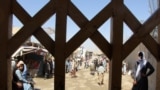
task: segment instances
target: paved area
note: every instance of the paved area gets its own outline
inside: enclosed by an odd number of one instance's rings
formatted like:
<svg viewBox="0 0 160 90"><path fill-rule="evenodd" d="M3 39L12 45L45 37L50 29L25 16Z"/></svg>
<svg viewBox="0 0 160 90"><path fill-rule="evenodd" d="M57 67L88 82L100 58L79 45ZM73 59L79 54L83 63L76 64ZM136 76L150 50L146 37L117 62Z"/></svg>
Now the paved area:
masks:
<svg viewBox="0 0 160 90"><path fill-rule="evenodd" d="M108 79L108 73L105 73L104 81L104 85L99 86L97 82L97 75L91 75L89 69L82 69L77 72L77 77L75 78L71 78L70 74L66 74L66 84L65 89L68 90L108 90L108 83L109 79L108 81L109 77ZM54 82L53 84L54 77L50 79L46 79L46 80L43 78L34 78L34 80L36 84L35 83L35 88L38 90L54 90ZM132 80L130 76L128 75L122 75L122 90L131 90L132 84Z"/></svg>

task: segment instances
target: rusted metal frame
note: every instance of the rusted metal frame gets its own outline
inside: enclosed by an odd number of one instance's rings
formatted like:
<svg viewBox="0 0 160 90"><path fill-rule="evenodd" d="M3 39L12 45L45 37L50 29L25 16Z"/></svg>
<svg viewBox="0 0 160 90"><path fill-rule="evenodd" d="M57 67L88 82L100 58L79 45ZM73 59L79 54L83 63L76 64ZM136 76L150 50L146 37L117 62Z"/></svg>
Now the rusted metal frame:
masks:
<svg viewBox="0 0 160 90"><path fill-rule="evenodd" d="M56 3L56 25L55 40L55 71L54 78L55 76L54 83L54 90L65 90L65 62L66 58L65 56L66 40L66 33L67 17L68 4L70 0L56 0L55 5Z"/></svg>
<svg viewBox="0 0 160 90"><path fill-rule="evenodd" d="M40 41L40 43L44 45L47 50L54 56L54 49L55 45L53 44L55 44L53 40L52 41L52 37L51 39L48 34L40 27L32 34ZM19 5L20 4L15 1L14 2L13 7L13 12L18 19L25 25L26 24L32 20L32 17ZM21 14L18 13L21 12ZM23 17L20 16L24 15L23 16Z"/></svg>
<svg viewBox="0 0 160 90"><path fill-rule="evenodd" d="M11 76L12 78L11 67L11 61L9 56L8 58L7 51L8 45L8 41L11 36L12 32L12 27L11 29L12 23L12 13L11 9L12 5L12 0L0 0L0 42L1 40L0 45L0 68L1 66L0 71L1 75L0 76L0 90L12 90L11 85L12 87L12 80Z"/></svg>
<svg viewBox="0 0 160 90"><path fill-rule="evenodd" d="M69 15L81 29L70 41L68 41L67 45L66 56L70 55L73 51L89 37L90 37L93 42L109 57L111 56L110 53L111 46L110 45L104 38L97 30L97 28L105 22L111 15L111 6L110 4L106 7L96 16L90 21L88 21L84 15L71 3L69 6L69 10L68 10ZM97 37L98 35L99 39L97 40L96 36ZM108 11L107 16L105 13ZM103 46L106 45L106 47ZM72 47L72 49L69 48ZM103 43L104 45L101 44ZM103 21L102 19L103 17Z"/></svg>
<svg viewBox="0 0 160 90"><path fill-rule="evenodd" d="M42 8L32 19L21 28L19 32L18 32L9 40L8 45L9 43L8 54L10 55L14 53L14 51L16 51L22 43L32 35L39 27L40 26L47 20L55 13L55 6L53 2L54 1L50 1L47 5ZM21 14L20 11L18 15ZM24 12L21 13L23 14L24 13L25 16L25 13ZM15 7L14 9L16 9Z"/></svg>
<svg viewBox="0 0 160 90"><path fill-rule="evenodd" d="M148 27L144 29L144 27L149 26L150 26L150 24L154 22L154 20L153 19L157 17L156 14L157 12L158 14L158 10L150 19L148 19L146 23L144 23L142 27L141 23L133 16L135 15L132 15L130 11L129 11L126 7L127 15L125 19L125 20L127 24L135 34L124 44L124 50L125 54L123 54L123 58L124 58L129 55L130 52L141 42L143 42L152 54L157 58L159 57L158 52L159 48L159 44L151 37L149 33L153 30L152 29L153 28L157 25L154 25L151 27ZM142 33L145 30L147 29L149 30L147 31L145 32L147 33L142 34ZM152 41L148 42L148 40L152 40ZM142 38L142 37L143 34L143 37L146 37L144 38ZM133 41L131 38L133 38L134 37ZM153 47L153 45L155 45L154 48ZM132 20L132 21L130 20L131 18ZM150 42L151 42L153 43L151 44ZM140 31L141 31L141 32L137 32ZM151 28L149 29L147 28ZM139 37L138 35L139 33ZM150 48L151 46L152 48ZM150 21L151 20L153 21Z"/></svg>
<svg viewBox="0 0 160 90"><path fill-rule="evenodd" d="M123 8L123 2L121 2L117 3L116 1L111 3L113 3L113 12L111 22L111 39L112 51L111 51L112 53L110 65L109 81L109 90L121 90L121 79L122 71L121 73L122 62L123 58L122 60L123 44L123 22L125 15L125 10Z"/></svg>

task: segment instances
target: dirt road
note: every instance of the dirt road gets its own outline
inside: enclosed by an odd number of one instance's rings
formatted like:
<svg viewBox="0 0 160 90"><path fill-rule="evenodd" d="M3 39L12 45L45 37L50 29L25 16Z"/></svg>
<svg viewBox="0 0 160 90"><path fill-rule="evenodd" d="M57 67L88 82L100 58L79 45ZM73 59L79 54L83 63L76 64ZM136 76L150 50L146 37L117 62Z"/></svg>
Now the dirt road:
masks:
<svg viewBox="0 0 160 90"><path fill-rule="evenodd" d="M89 69L82 69L77 72L77 77L75 78L71 78L69 73L66 74L66 82L65 89L68 90L108 90L108 82L109 76L108 78L108 73L105 73L104 81L104 85L99 86L97 82L97 75L91 75ZM53 84L54 77L50 79L46 79L46 80L43 78L34 78L35 83L36 81L35 88L38 90L54 90L54 82ZM128 75L122 75L122 89L120 90L131 90L132 84L132 80L130 76Z"/></svg>

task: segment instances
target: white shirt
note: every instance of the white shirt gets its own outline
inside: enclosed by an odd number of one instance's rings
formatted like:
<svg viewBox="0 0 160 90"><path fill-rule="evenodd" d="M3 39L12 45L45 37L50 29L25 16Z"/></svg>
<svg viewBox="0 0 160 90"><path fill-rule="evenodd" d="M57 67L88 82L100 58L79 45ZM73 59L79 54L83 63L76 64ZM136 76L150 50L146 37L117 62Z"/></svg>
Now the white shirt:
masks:
<svg viewBox="0 0 160 90"><path fill-rule="evenodd" d="M137 61L139 62L136 73L136 78L138 76L141 69L146 65L147 61L144 59L142 60Z"/></svg>

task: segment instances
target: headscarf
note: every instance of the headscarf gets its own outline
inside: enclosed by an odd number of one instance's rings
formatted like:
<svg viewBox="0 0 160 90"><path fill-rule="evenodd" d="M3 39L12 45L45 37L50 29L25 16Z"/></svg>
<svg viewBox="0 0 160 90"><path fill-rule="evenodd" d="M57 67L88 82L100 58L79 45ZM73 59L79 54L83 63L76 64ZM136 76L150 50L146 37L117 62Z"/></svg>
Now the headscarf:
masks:
<svg viewBox="0 0 160 90"><path fill-rule="evenodd" d="M17 64L17 68L18 67L23 64L24 66L24 62L23 61L19 61Z"/></svg>
<svg viewBox="0 0 160 90"><path fill-rule="evenodd" d="M137 61L139 63L137 67L136 76L136 78L139 74L141 69L146 65L147 61L145 58L144 53L145 52L140 52L139 51L138 56L142 58L141 59Z"/></svg>

